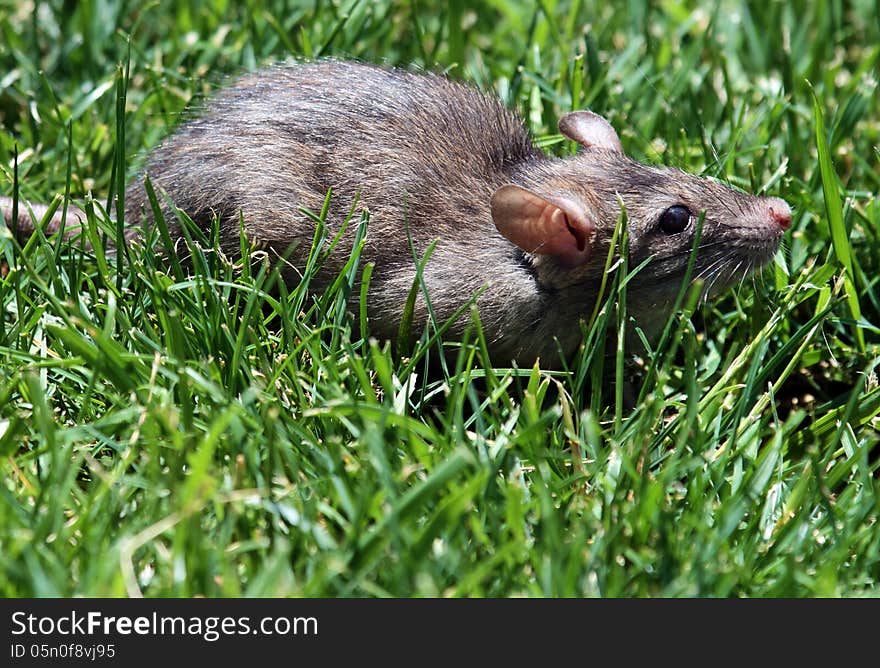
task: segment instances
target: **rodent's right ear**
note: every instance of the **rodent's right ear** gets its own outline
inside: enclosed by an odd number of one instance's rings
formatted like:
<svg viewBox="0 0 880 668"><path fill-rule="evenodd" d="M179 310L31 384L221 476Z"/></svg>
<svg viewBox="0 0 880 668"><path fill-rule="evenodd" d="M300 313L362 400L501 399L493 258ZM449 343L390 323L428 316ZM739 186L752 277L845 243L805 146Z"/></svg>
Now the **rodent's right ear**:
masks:
<svg viewBox="0 0 880 668"><path fill-rule="evenodd" d="M619 137L611 124L604 118L590 111L583 110L569 113L563 116L559 121L558 126L561 133L569 139L577 142L586 148L598 148L623 153L622 146Z"/></svg>
<svg viewBox="0 0 880 668"><path fill-rule="evenodd" d="M596 230L596 224L580 203L568 197L542 196L516 185L504 185L491 196L491 211L494 224L501 234L524 251L553 256L572 266L586 263L590 258Z"/></svg>

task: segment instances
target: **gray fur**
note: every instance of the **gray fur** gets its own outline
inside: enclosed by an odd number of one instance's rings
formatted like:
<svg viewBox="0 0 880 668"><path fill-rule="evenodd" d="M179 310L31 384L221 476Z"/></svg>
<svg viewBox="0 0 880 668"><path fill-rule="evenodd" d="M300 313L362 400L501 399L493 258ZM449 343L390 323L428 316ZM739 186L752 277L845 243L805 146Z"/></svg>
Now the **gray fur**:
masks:
<svg viewBox="0 0 880 668"><path fill-rule="evenodd" d="M693 212L707 211L696 272L719 289L772 258L784 229L768 220L767 208L782 201L755 197L677 170L644 166L613 150L589 147L568 159L550 159L534 146L520 118L493 98L439 76L345 62L323 61L310 64L280 65L249 74L215 96L200 116L186 123L152 153L145 168L154 186L202 226L219 215L224 250L236 254L240 215L250 240L281 256L290 251L286 280L296 282L311 242L315 225L300 209L320 210L328 187L333 189L328 224L335 233L360 192L358 210L369 209L370 221L362 262L376 262L367 304L372 334L393 339L416 271L405 232L408 224L416 252L421 256L434 239L438 244L423 273L432 305L442 323L483 285L488 287L477 303L492 356L499 362L558 364L557 338L565 355L571 355L581 340L579 321L592 311L610 239L620 213L617 196L622 198L628 215L632 266L651 255L655 258L630 285L629 307L649 334L661 328L686 267L694 230L671 236L657 230L658 217L672 204L686 204ZM598 224L589 262L577 268L566 266L553 256L524 253L495 230L489 200L497 189L510 182L546 196L562 196L579 201ZM151 220L142 178L136 178L126 192L126 221ZM351 228L319 277L318 291L348 260L353 232ZM427 319L424 301L419 299L414 327L419 332ZM452 336L459 336L469 320L466 314L452 327ZM166 219L172 224L176 215L166 209Z"/></svg>

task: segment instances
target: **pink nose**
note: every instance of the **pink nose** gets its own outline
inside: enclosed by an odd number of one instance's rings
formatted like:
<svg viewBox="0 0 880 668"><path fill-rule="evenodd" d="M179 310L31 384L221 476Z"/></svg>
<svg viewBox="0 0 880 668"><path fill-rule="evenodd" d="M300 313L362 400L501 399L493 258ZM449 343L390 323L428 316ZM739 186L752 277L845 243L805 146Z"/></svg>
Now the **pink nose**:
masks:
<svg viewBox="0 0 880 668"><path fill-rule="evenodd" d="M770 198L768 201L768 211L770 216L783 230L787 230L790 226L791 222L791 211L789 206L784 200L777 198Z"/></svg>

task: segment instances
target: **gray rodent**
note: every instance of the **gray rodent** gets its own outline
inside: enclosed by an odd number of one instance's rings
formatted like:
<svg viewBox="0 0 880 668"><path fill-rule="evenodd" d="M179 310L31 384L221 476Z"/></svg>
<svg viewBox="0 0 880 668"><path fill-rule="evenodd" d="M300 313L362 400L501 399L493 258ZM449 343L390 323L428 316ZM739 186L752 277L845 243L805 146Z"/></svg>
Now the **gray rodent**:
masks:
<svg viewBox="0 0 880 668"><path fill-rule="evenodd" d="M327 220L330 235L337 230L359 195L355 218L312 287L320 291L348 260L359 210L368 209L371 215L361 262L376 263L367 302L371 334L393 339L416 272L406 227L419 258L435 239L436 247L424 270L424 282L439 323L445 321L482 286L488 286L476 302L493 361L557 365L560 351L571 356L581 341L580 321L592 313L612 234L620 216L619 195L628 217L631 268L650 256L654 259L628 284L628 309L650 338L662 328L684 276L700 211L706 211L695 272L714 294L770 261L790 223L790 209L783 199L753 196L676 169L642 165L624 155L618 136L606 120L586 110L563 115L558 130L583 148L576 155L561 159L547 157L532 141L520 118L492 97L441 76L350 62L321 61L273 66L247 75L215 96L201 115L185 123L149 156L145 170L156 189L203 227L218 215L223 249L237 255L240 215L249 240L281 256L290 253L283 274L288 283L297 283L314 234L314 221L300 210L320 211L328 188L333 188ZM126 221L150 224L151 212L140 177L126 191ZM424 299L418 298L413 331L421 332L427 317ZM160 193L172 236L180 236L176 215ZM459 337L470 319L466 312L450 330L449 338ZM2 203L9 218L9 199Z"/></svg>

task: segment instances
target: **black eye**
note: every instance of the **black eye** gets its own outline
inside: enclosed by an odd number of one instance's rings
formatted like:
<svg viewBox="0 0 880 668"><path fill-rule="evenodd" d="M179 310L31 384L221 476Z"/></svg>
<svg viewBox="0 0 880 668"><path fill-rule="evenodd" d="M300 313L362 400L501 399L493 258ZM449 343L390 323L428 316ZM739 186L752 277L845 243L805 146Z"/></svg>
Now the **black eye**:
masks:
<svg viewBox="0 0 880 668"><path fill-rule="evenodd" d="M682 232L686 227L691 216L691 212L686 206L680 205L675 205L666 209L660 217L659 222L660 229L666 234L677 234Z"/></svg>

